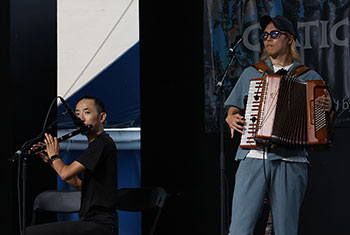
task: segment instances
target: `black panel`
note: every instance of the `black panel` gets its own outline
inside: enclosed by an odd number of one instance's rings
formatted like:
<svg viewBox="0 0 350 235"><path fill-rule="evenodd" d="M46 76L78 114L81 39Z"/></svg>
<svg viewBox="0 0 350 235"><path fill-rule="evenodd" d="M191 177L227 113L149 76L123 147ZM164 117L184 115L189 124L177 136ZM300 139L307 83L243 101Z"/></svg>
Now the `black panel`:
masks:
<svg viewBox="0 0 350 235"><path fill-rule="evenodd" d="M1 52L4 46L6 53L1 55L1 61L5 61L6 68L2 72L2 80L6 84L1 88L7 92L5 99L6 109L3 113L6 139L6 148L2 148L1 172L4 176L0 177L5 180L4 189L6 201L5 211L2 212L2 234L18 234L18 216L16 183L17 185L17 163L10 164L7 160L25 141L34 137L40 132L47 112L51 102L56 95L57 85L56 73L57 69L56 24L56 0L44 1L9 0L1 2L2 22L2 35ZM42 190L56 187L56 177L53 171L39 159L30 158L28 162L27 205L27 222L30 222L31 210L35 195ZM49 119L51 123L57 115L55 107Z"/></svg>

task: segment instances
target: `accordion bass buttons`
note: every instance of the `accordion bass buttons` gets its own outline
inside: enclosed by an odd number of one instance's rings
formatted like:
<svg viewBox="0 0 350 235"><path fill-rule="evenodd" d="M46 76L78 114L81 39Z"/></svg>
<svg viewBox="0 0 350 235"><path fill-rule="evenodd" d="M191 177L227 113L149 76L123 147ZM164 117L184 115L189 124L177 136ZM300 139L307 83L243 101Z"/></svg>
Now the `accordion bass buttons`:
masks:
<svg viewBox="0 0 350 235"><path fill-rule="evenodd" d="M328 140L327 135L327 128L326 123L327 125L326 114L322 108L315 104L316 99L324 94L324 90L326 87L323 81L319 80L314 80L312 81L307 81L307 99L310 106L307 110L308 110L308 145L316 145L327 144Z"/></svg>

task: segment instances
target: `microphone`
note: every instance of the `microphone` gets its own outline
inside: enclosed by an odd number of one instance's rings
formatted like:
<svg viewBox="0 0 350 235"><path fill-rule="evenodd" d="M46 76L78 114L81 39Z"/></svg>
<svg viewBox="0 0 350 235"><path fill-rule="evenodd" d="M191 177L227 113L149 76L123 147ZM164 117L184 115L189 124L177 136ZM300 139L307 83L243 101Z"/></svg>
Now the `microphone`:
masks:
<svg viewBox="0 0 350 235"><path fill-rule="evenodd" d="M230 52L234 52L234 51L238 45L239 45L242 40L243 40L242 35L237 35L234 42L232 43L229 49Z"/></svg>
<svg viewBox="0 0 350 235"><path fill-rule="evenodd" d="M15 154L12 155L9 159L9 161L14 162L19 158L22 153L22 151L21 150L17 150L15 153Z"/></svg>
<svg viewBox="0 0 350 235"><path fill-rule="evenodd" d="M66 110L70 116L74 124L78 127L80 127L80 128L85 126L85 125L81 119L75 115L75 114L72 109L66 102L63 98L59 96L60 99Z"/></svg>

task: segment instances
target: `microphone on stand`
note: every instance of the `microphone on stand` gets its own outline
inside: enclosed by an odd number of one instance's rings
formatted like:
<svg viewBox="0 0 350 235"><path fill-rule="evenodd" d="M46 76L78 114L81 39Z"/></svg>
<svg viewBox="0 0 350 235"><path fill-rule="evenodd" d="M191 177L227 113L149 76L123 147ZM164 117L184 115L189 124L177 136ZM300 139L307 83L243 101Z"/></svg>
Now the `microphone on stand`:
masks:
<svg viewBox="0 0 350 235"><path fill-rule="evenodd" d="M21 150L17 150L9 159L10 162L14 162L21 156L22 152Z"/></svg>
<svg viewBox="0 0 350 235"><path fill-rule="evenodd" d="M60 99L66 110L70 116L74 124L78 127L80 127L80 128L85 126L85 125L81 119L75 115L75 114L72 109L66 102L63 98L59 96Z"/></svg>
<svg viewBox="0 0 350 235"><path fill-rule="evenodd" d="M67 113L69 114L73 122L78 128L78 130L59 138L58 141L63 141L73 136L84 132L93 127L90 125L86 126L82 120L78 117L75 114L72 109L62 97L58 96L65 108ZM22 153L27 152L27 153L31 154L37 152L37 151L45 149L45 144L42 145L42 146L35 150L29 150L28 153L26 149L29 145L25 145L26 147L23 147L19 150L14 153L9 159L9 161L14 162L20 157Z"/></svg>
<svg viewBox="0 0 350 235"><path fill-rule="evenodd" d="M82 133L92 128L92 125L85 125L83 121L78 117L75 114L72 109L62 97L58 96L65 108L67 112L70 116L73 122L77 127L78 129L61 137L58 138L58 142L64 141L74 136ZM28 154L32 154L42 150L46 148L46 146L47 145L43 144L41 146L34 149L30 149L28 152Z"/></svg>
<svg viewBox="0 0 350 235"><path fill-rule="evenodd" d="M227 216L228 212L227 205L227 183L226 185L227 180L225 174L225 165L224 142L224 125L223 127L224 119L223 115L224 111L224 98L223 83L226 77L230 67L233 61L236 57L235 49L236 49L243 39L241 35L237 35L235 39L234 43L232 43L229 49L229 56L231 57L221 78L216 84L215 93L219 98L219 118L220 125L219 123L220 133L220 208L221 230L221 234L227 234L228 229L227 228L228 221Z"/></svg>
<svg viewBox="0 0 350 235"><path fill-rule="evenodd" d="M217 82L215 90L215 94L219 94L220 91L223 85L223 83L229 70L229 68L231 64L235 58L236 57L234 53L235 51L235 50L241 42L243 40L242 35L237 35L234 42L231 45L229 49L229 54L231 54L231 58L229 64L227 65L223 75L222 76L221 80Z"/></svg>
<svg viewBox="0 0 350 235"><path fill-rule="evenodd" d="M232 43L229 49L229 52L232 52L230 53L234 52L234 51L243 39L242 36L243 35L237 35L234 42Z"/></svg>

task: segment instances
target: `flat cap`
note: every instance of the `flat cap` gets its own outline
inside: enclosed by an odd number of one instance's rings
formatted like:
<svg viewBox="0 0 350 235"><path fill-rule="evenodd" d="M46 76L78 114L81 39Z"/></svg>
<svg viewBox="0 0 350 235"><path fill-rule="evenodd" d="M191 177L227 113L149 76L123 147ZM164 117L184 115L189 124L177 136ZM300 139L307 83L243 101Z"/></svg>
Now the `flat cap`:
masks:
<svg viewBox="0 0 350 235"><path fill-rule="evenodd" d="M273 18L267 15L264 15L260 20L260 26L262 30L265 30L266 26L271 22L275 25L276 28L282 31L288 32L289 34L293 35L293 39L297 39L297 35L293 25L288 19L282 16L277 16Z"/></svg>

